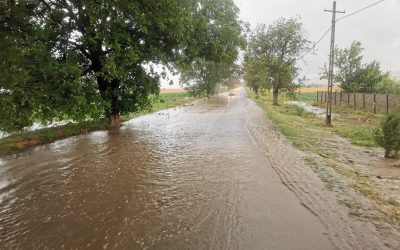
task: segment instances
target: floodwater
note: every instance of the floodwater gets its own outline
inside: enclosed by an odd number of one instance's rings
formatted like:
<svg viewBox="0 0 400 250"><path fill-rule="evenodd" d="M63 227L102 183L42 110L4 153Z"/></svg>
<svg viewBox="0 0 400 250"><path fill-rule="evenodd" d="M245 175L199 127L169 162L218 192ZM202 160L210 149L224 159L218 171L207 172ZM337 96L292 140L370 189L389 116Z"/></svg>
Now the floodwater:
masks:
<svg viewBox="0 0 400 250"><path fill-rule="evenodd" d="M58 141L49 145L39 146L19 154L0 159L0 249L334 249L324 226L317 217L300 204L299 200L281 182L264 153L257 147L248 130L251 124L262 120L263 113L247 98L241 89L236 96L221 95L191 106L144 116L129 121L120 130L95 132Z"/></svg>
<svg viewBox="0 0 400 250"><path fill-rule="evenodd" d="M325 118L326 114L326 109L321 108L313 106L307 103L299 101L292 101L284 103L290 106L297 106L302 108L307 112L313 113L319 117Z"/></svg>

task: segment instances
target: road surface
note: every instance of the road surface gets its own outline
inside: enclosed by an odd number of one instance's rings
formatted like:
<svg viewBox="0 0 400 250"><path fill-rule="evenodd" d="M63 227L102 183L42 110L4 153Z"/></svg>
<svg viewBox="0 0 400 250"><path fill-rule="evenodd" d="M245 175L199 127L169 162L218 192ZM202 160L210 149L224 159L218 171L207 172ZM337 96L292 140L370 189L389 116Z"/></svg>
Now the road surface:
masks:
<svg viewBox="0 0 400 250"><path fill-rule="evenodd" d="M271 166L268 157L257 147L248 131L249 127L259 126L264 116L260 109L239 90L236 96L223 95L199 102L192 106L164 111L131 120L119 130L95 132L36 147L20 154L0 159L0 249L221 249L334 249L323 224L283 185Z"/></svg>

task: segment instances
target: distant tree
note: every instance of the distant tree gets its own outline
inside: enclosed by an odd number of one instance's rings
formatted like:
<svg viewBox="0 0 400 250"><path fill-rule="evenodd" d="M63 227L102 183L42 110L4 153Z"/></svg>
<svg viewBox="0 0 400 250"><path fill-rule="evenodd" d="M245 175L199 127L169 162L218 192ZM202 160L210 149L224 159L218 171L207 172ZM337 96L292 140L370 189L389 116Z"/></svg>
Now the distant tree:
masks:
<svg viewBox="0 0 400 250"><path fill-rule="evenodd" d="M190 95L195 96L200 96L209 97L216 94L220 85L224 83L224 81L232 77L235 69L234 64L217 63L217 62L208 61L202 60L204 61L197 61L193 63L190 69L185 71L181 76L181 82L188 90Z"/></svg>
<svg viewBox="0 0 400 250"><path fill-rule="evenodd" d="M11 131L31 124L36 120L49 121L66 117L77 120L104 115L109 118L111 126L119 127L120 123L120 115L147 109L151 104L151 96L159 93L159 75L156 70L148 69L148 65L159 64L184 70L195 60L206 60L218 63L226 63L236 60L240 33L240 25L237 19L238 11L232 0L137 0L105 1L89 0L8 0L1 6L0 29L1 50L0 67L0 129Z"/></svg>
<svg viewBox="0 0 400 250"><path fill-rule="evenodd" d="M382 72L379 62L375 61L367 64L363 64L363 59L361 42L354 41L349 48L342 49L338 48L335 49L334 63L337 70L334 74L334 81L339 83L344 92L376 92L379 83L389 78L389 73ZM326 64L321 74L321 79L328 79L328 72Z"/></svg>
<svg viewBox="0 0 400 250"><path fill-rule="evenodd" d="M241 86L241 83L240 78L230 78L226 79L223 83L224 87L225 86L230 90L237 88Z"/></svg>
<svg viewBox="0 0 400 250"><path fill-rule="evenodd" d="M291 91L299 87L299 83L295 83L299 75L297 64L301 57L305 52L310 50L310 43L306 37L306 33L301 22L298 18L287 19L281 18L270 26L260 25L255 30L250 38L247 54L247 56L258 62L251 62L260 66L264 64L266 72L261 75L261 77L267 77L266 83L271 85L273 92L273 104L278 106L278 96L281 91Z"/></svg>
<svg viewBox="0 0 400 250"><path fill-rule="evenodd" d="M268 65L267 61L260 57L261 58L254 58L250 56L246 55L245 57L244 64L244 71L245 73L243 77L247 84L253 91L257 96L259 92L260 91L269 90L272 88L271 81L268 76L267 71L266 69Z"/></svg>
<svg viewBox="0 0 400 250"><path fill-rule="evenodd" d="M396 82L396 81L388 77L385 77L378 85L376 91L378 93L391 94L400 95L400 82Z"/></svg>

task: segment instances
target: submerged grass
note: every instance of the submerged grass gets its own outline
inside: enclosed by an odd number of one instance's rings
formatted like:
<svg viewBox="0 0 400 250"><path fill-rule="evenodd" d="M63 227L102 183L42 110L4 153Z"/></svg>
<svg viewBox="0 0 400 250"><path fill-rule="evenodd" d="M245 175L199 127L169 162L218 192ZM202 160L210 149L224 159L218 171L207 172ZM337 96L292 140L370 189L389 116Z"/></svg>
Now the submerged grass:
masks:
<svg viewBox="0 0 400 250"><path fill-rule="evenodd" d="M98 130L104 130L108 128L108 120L104 118L102 119L97 119L75 123L71 123L61 126L51 128L47 128L34 131L23 132L15 133L7 137L0 139L0 155L4 155L14 153L33 146L52 142L56 140L65 138ZM122 116L122 120L125 121L141 115L179 106L184 105L194 100L193 98L189 98L188 93L161 93L156 99L151 109L140 113Z"/></svg>

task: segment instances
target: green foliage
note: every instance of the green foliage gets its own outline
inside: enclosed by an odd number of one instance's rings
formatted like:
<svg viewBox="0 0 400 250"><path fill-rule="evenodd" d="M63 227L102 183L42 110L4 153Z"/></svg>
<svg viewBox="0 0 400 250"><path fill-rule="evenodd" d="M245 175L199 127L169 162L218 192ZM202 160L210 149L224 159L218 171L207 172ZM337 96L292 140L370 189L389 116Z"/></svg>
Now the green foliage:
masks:
<svg viewBox="0 0 400 250"><path fill-rule="evenodd" d="M380 146L384 148L385 152L385 157L389 158L393 158L397 157L400 150L400 109L396 109L394 112L388 115L386 119L382 121L380 130L376 130L375 137L376 141Z"/></svg>
<svg viewBox="0 0 400 250"><path fill-rule="evenodd" d="M337 72L334 75L334 81L341 83L341 88L346 92L360 92L369 93L378 92L378 86L381 82L385 82L389 81L389 73L384 73L380 68L380 63L376 61L366 64L362 63L363 58L362 51L364 50L361 46L361 42L354 41L349 48L342 49L338 48L335 49L334 63L337 68ZM326 64L321 74L321 79L328 79L328 70Z"/></svg>
<svg viewBox="0 0 400 250"><path fill-rule="evenodd" d="M249 87L251 87L256 94L258 94L258 91L264 92L264 91L268 90L268 91L272 88L271 83L269 80L266 68L268 67L267 59L266 61L265 58L254 58L250 56L247 54L245 57L244 66L245 75L244 73L244 79L247 83Z"/></svg>
<svg viewBox="0 0 400 250"><path fill-rule="evenodd" d="M148 0L144 1L50 0L22 0L10 2L2 12L0 19L0 113L1 118L0 129L8 131L17 130L30 125L35 121L46 121L57 120L67 116L75 120L82 120L91 117L107 116L112 117L148 109L152 103L151 96L159 93L159 80L163 73L157 73L150 65L164 65L168 68L175 68L186 70L194 60L205 60L217 63L227 63L236 60L238 47L242 43L240 23L237 19L238 10L232 0Z"/></svg>
<svg viewBox="0 0 400 250"><path fill-rule="evenodd" d="M378 93L382 93L391 94L400 95L400 83L393 80L389 78L386 78L382 80L377 86L376 92Z"/></svg>
<svg viewBox="0 0 400 250"><path fill-rule="evenodd" d="M181 74L181 82L186 88L191 96L206 96L208 97L216 94L220 85L223 84L223 81L229 78L233 75L233 66L223 63L218 63L210 61L201 60L193 63L191 69L190 69Z"/></svg>
<svg viewBox="0 0 400 250"><path fill-rule="evenodd" d="M259 86L266 89L273 89L274 96L273 103L278 105L278 96L280 91L285 91L290 92L302 85L296 81L299 75L298 71L297 62L301 59L301 55L310 49L310 43L305 37L306 33L301 22L298 18L286 19L282 18L269 26L263 25L259 25L250 37L248 49L245 58L245 75L249 82L253 86Z"/></svg>

